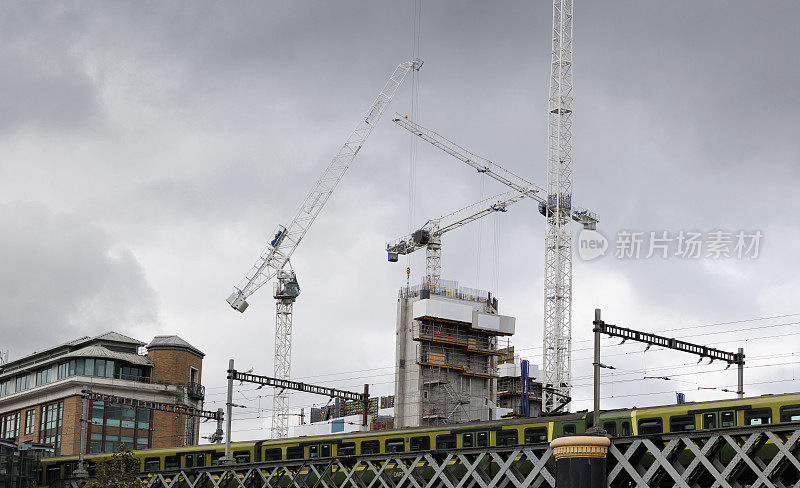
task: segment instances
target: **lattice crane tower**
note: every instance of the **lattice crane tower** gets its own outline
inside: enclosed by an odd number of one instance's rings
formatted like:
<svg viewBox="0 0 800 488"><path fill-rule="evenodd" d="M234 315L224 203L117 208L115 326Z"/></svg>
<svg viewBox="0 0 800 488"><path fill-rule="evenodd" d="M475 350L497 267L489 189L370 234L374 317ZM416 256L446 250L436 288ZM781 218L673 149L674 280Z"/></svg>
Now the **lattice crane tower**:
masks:
<svg viewBox="0 0 800 488"><path fill-rule="evenodd" d="M543 411L555 410L559 398L569 397L571 393L571 323L572 301L572 249L571 210L573 158L572 122L573 110L572 52L573 36L573 0L553 0L553 36L548 111L547 219L545 242L543 365L544 383L552 385L554 391L543 391Z"/></svg>
<svg viewBox="0 0 800 488"><path fill-rule="evenodd" d="M226 300L233 309L243 313L249 305L247 299L266 283L277 277L273 295L276 300L274 367L275 377L284 380L290 379L293 305L300 292L296 276L291 269L290 258L330 197L397 92L409 72L420 69L423 61L416 59L398 64L382 89L347 140L333 158L310 192L305 198L288 226L279 225L258 259ZM273 438L288 437L288 423L289 393L283 389L275 389L273 397L273 405L271 434Z"/></svg>

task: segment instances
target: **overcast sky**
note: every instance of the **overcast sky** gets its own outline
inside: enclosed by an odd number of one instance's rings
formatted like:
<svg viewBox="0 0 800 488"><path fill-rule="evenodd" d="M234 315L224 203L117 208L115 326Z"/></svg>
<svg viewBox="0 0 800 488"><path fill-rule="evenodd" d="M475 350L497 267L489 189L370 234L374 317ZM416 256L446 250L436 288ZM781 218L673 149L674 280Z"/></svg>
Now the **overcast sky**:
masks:
<svg viewBox="0 0 800 488"><path fill-rule="evenodd" d="M115 330L149 342L155 334L177 334L205 352L204 375L209 409L223 406L226 359L259 373L272 374L274 305L269 285L253 296L246 314L233 312L224 300L254 261L275 226L288 220L398 63L412 57L412 2L141 2L3 3L0 7L0 346L12 359L64 340ZM800 4L794 1L680 1L575 2L575 201L599 213L601 230L613 243L620 231L762 231L758 259L616 259L612 256L574 265L574 408L589 407L591 318L598 306L609 323L679 336L725 349L746 348L748 395L798 390L800 371L793 363L798 344L798 334L800 279L797 185L800 181ZM294 313L293 377L355 390L367 381L376 394L392 393L397 289L405 283L405 262L387 263L383 245L409 230L410 136L390 121L393 112L409 113L412 84L406 83L292 259L303 289ZM547 104L552 14L550 2L441 2L425 2L421 25L418 120L469 149L545 186ZM514 344L522 356L541 363L544 222L532 202L521 202L503 214L444 235L443 277L497 293L502 313L518 317ZM735 373L717 364L695 366L696 358L606 340L607 362L617 367L613 383L603 387L606 407L670 403L679 390L691 400L729 397L727 393L696 388L735 386ZM506 189L420 141L416 164L414 226ZM238 439L264 437L271 403L269 392L244 385L234 401L250 407L234 425ZM296 394L292 401L297 409L328 400ZM707 327L694 326L785 315L779 318ZM419 255L411 263L417 281L425 262ZM641 379L654 373L674 375L672 381Z"/></svg>

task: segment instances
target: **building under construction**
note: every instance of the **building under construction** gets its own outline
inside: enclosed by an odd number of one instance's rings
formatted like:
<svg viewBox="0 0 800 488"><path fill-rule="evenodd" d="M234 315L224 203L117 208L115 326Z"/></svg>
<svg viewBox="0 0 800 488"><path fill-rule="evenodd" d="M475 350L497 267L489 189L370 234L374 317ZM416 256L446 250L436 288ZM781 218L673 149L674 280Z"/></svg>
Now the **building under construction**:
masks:
<svg viewBox="0 0 800 488"><path fill-rule="evenodd" d="M498 301L489 292L459 287L456 282L441 280L438 286L420 285L401 289L398 298L397 320L395 398L395 428L458 423L495 418L496 409L498 336L513 336L516 318L498 314Z"/></svg>

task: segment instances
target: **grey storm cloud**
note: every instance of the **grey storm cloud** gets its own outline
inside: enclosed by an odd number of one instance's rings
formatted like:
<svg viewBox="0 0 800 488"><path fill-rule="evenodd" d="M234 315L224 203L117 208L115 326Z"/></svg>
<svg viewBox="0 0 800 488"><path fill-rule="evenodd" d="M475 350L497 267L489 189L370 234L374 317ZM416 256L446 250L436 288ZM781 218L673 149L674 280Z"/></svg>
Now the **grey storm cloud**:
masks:
<svg viewBox="0 0 800 488"><path fill-rule="evenodd" d="M98 121L100 107L94 84L82 66L80 54L74 51L76 34L82 27L83 23L79 17L63 7L52 5L45 9L32 9L18 4L6 3L0 9L0 41L3 45L0 55L0 94L0 130L7 131L30 127L61 130L79 128Z"/></svg>
<svg viewBox="0 0 800 488"><path fill-rule="evenodd" d="M365 111L395 65L412 56L411 2L89 2L60 3L6 2L0 9L0 320L3 348L23 352L74 336L115 329L146 341L154 330L178 334L207 353L204 372L210 409L220 406L227 358L270 374L274 311L269 286L254 295L246 315L234 314L223 300L252 264L275 225L285 223ZM594 306L608 311L608 321L650 330L794 312L800 291L796 187L800 178L799 4L795 2L681 2L575 2L575 201L600 214L600 230L612 238L621 230L763 230L764 245L757 261L610 260L575 264L575 338L582 341ZM384 243L429 220L506 189L424 143L418 145L415 201L409 205L409 135L390 122L391 112L409 113L410 87L407 81L293 258L303 292L295 307L293 376L357 388L369 380L378 394L391 394L396 288L405 284L407 263L416 281L425 263L421 256L393 265L386 262ZM425 64L419 74L419 122L544 187L552 7L549 2L424 1L420 47ZM443 240L444 277L470 287L493 288L504 312L518 317L517 349L538 363L541 354L543 222L532 202L520 202L509 212L448 234ZM749 358L770 353L755 341L747 346ZM369 369L388 373L383 376L345 374ZM298 395L294 407L308 406L316 400ZM679 361L652 359L650 368ZM575 361L577 375L588 362L583 358Z"/></svg>
<svg viewBox="0 0 800 488"><path fill-rule="evenodd" d="M0 328L3 338L0 348L11 349L10 359L14 359L37 349L85 335L94 335L110 330L128 333L143 325L157 323L158 299L146 279L142 268L129 250L114 248L103 230L84 221L79 216L54 213L39 205L31 204L0 204L0 224L4 234L0 244L0 310Z"/></svg>

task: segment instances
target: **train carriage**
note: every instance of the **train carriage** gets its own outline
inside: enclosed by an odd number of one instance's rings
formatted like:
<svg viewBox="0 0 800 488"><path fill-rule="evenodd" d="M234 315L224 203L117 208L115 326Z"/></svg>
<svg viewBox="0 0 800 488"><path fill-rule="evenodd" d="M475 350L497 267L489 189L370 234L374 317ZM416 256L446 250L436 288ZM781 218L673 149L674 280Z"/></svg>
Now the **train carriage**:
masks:
<svg viewBox="0 0 800 488"><path fill-rule="evenodd" d="M291 461L308 459L426 451L436 452L499 446L527 445L547 443L558 437L583 433L592 426L593 414L588 412L560 416L510 419L441 426L347 433L232 443L231 452L238 463ZM748 398L602 411L598 423L612 436L624 437L644 435L651 436L696 430L763 425L772 423L800 421L800 392ZM168 449L154 449L133 451L143 473L166 472L218 465L224 454L224 444L214 444ZM42 459L42 487L56 486L58 481L69 477L78 464L77 456ZM94 464L110 454L85 455L90 472Z"/></svg>

